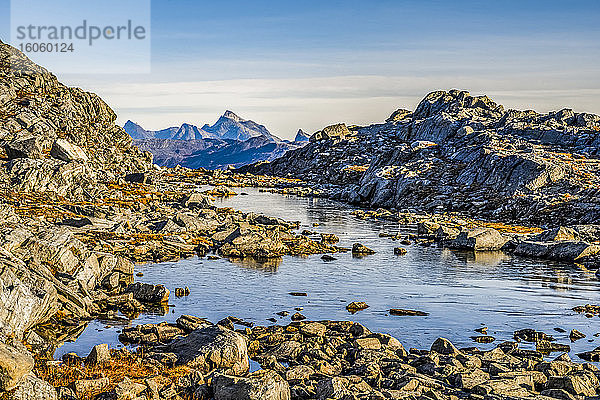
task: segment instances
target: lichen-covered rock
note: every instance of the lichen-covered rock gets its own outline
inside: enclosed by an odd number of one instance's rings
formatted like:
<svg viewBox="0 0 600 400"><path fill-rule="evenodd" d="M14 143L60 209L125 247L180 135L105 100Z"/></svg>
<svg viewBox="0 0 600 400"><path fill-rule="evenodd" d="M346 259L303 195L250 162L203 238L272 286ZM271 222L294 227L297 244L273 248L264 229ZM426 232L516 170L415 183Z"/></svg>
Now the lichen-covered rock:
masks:
<svg viewBox="0 0 600 400"><path fill-rule="evenodd" d="M67 140L60 138L55 140L52 146L50 153L53 157L61 160L66 162L77 161L88 161L88 157L84 150L80 147L67 141Z"/></svg>

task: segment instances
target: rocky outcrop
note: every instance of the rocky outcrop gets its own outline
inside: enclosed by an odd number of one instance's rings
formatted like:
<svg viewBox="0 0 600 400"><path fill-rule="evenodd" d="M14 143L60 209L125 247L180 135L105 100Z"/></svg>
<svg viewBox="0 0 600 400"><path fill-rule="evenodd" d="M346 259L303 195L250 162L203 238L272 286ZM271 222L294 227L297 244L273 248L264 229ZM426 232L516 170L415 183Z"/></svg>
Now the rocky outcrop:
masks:
<svg viewBox="0 0 600 400"><path fill-rule="evenodd" d="M597 201L600 159L600 116L576 112L568 109L542 114L531 111L506 110L486 96L472 96L466 91L451 90L431 93L424 98L413 113L405 110L396 111L385 123L363 127L353 127L342 135L328 137L316 135L305 148L288 152L281 158L274 161L241 168L241 171L297 178L307 181L323 195L352 203L403 210L417 210L429 212L458 212L477 218L538 225L563 224L568 225L596 223L600 218L600 206Z"/></svg>
<svg viewBox="0 0 600 400"><path fill-rule="evenodd" d="M0 147L4 148L11 163L1 163L0 168L7 170L13 180L18 181L23 189L34 191L54 190L64 195L70 191L65 187L81 186L84 178L93 179L94 173L109 177L121 173L147 170L151 165L151 155L142 152L132 145L132 140L123 129L115 125L116 115L97 95L79 89L67 87L59 82L55 76L42 67L38 66L17 50L6 44L0 42Z"/></svg>

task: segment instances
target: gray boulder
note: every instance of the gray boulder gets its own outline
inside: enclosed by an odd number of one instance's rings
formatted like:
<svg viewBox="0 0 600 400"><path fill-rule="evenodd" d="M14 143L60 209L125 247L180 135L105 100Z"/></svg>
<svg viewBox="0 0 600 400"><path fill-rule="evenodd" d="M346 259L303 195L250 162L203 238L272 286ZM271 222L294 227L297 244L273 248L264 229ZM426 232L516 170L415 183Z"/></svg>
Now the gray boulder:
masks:
<svg viewBox="0 0 600 400"><path fill-rule="evenodd" d="M50 152L51 156L60 160L68 162L75 161L88 161L88 157L84 150L80 147L67 141L67 140L60 138L54 142Z"/></svg>
<svg viewBox="0 0 600 400"><path fill-rule="evenodd" d="M21 261L16 258L0 246L0 332L20 339L26 330L39 323L43 322L52 316L58 309L58 294L56 288L45 275L42 269L38 270L29 268Z"/></svg>
<svg viewBox="0 0 600 400"><path fill-rule="evenodd" d="M460 353L460 351L447 339L443 338L439 338L431 345L431 351L444 355L456 355Z"/></svg>
<svg viewBox="0 0 600 400"><path fill-rule="evenodd" d="M473 230L460 232L456 238L448 243L448 247L457 249L461 249L477 251L488 251L499 250L510 240L503 236L496 230L492 228L479 228Z"/></svg>
<svg viewBox="0 0 600 400"><path fill-rule="evenodd" d="M165 353L173 353L176 357L176 364L198 369L205 373L209 372L216 369L223 369L237 375L246 373L249 369L249 362L246 341L242 335L216 325L196 330L184 337L177 338L163 349Z"/></svg>
<svg viewBox="0 0 600 400"><path fill-rule="evenodd" d="M4 146L7 155L9 159L24 158L42 158L42 149L39 138L38 136L32 136L34 135L15 139Z"/></svg>
<svg viewBox="0 0 600 400"><path fill-rule="evenodd" d="M513 253L517 255L538 258L542 258L565 261L584 261L588 258L596 257L600 252L600 246L581 241L538 242L536 241L522 241L517 246Z"/></svg>
<svg viewBox="0 0 600 400"><path fill-rule="evenodd" d="M217 375L213 380L213 388L215 400L289 400L291 397L289 385L280 375L271 370L260 370L250 374L246 377L240 377L225 375Z"/></svg>
<svg viewBox="0 0 600 400"><path fill-rule="evenodd" d="M211 206L211 202L208 196L198 192L194 192L185 197L181 202L183 206L191 209L194 208L207 208Z"/></svg>
<svg viewBox="0 0 600 400"><path fill-rule="evenodd" d="M330 139L343 139L352 134L343 122L339 124L330 125L326 127L322 130L314 133L309 139L312 142Z"/></svg>

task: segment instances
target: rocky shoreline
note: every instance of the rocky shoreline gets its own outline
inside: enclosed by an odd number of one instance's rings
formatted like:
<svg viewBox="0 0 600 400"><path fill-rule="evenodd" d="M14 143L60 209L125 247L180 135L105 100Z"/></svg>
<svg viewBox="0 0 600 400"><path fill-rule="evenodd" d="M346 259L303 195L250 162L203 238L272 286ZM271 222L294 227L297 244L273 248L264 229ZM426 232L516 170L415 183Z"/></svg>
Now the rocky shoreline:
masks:
<svg viewBox="0 0 600 400"><path fill-rule="evenodd" d="M599 388L598 368L590 363L574 363L565 352L549 361L543 357L551 352L566 350L569 346L557 344L550 335L529 329L514 332L514 341L502 342L492 350L482 351L474 347L458 349L447 339L439 338L427 349L405 349L397 339L385 334L372 332L361 324L348 321L299 321L287 325L251 326L235 329L234 323L244 323L231 316L215 325L201 318L183 315L174 323L146 324L124 330L120 338L124 342L144 343L134 352L124 349L110 351L107 345L97 345L85 359L70 353L63 356L62 362L38 359L34 368L37 374L56 386L59 398L68 399L96 398L101 399L312 399L571 399L597 398ZM600 352L596 350L579 356L596 362L600 357ZM519 347L522 342L535 342L536 351ZM250 369L250 359L260 366ZM50 392L52 387L36 381L37 386L45 385ZM32 385L32 379L28 377L27 385Z"/></svg>
<svg viewBox="0 0 600 400"><path fill-rule="evenodd" d="M136 351L108 349L106 345L97 345L85 360L72 353L59 362L51 359L56 346L80 334L90 320L100 317L110 319L121 313L132 319L141 312L164 308L170 289L153 283L135 282L133 262L175 260L194 255L213 257L270 259L288 255L306 255L351 251L335 245L336 236L324 234L318 238L294 232L299 227L294 222L214 206L211 198L235 194L230 188L248 186L274 188L284 193L323 194L302 186L298 178L179 168L163 169L152 165L151 155L134 147L130 137L115 124L116 115L98 96L60 84L56 77L8 45L0 44L0 211L0 399L149 399L422 398L579 398L596 396L599 386L595 365L572 363L565 354L551 362L543 360L542 351L562 349L542 333L515 334L515 340L535 339L540 351L521 350L515 343L502 343L495 350L457 349L443 338L436 341L430 350L405 350L394 337L371 332L359 323L330 321L306 322L298 314L288 326L235 328L244 321L231 317L216 324L191 316L182 316L177 322L133 327L122 332L122 341L139 345ZM396 239L480 251L503 249L526 255L565 260L596 266L598 228L581 222L595 222L595 217L565 216L588 201L581 190L560 220L576 221L579 225L543 230L465 220L456 215L439 217L395 210L355 213L360 218L384 218L417 226L417 237ZM353 134L343 125L321 131L303 151L328 153L318 146L339 143L330 138ZM376 174L380 178L381 170L358 159L342 172L341 183ZM435 98L417 114L431 118L451 100ZM332 185L326 196L355 203L351 184L343 195ZM469 108L499 114L498 108L480 99ZM396 113L387 126L405 126L407 113ZM585 130L596 119L574 115L570 117ZM363 256L370 250L356 243L352 252ZM263 368L249 374L249 358ZM447 198L438 198L432 209L444 208ZM593 141L579 147L592 155ZM369 141L374 152L387 149ZM465 95L453 93L448 96L466 101ZM419 152L436 146L417 144ZM591 352L588 360L597 361L597 353ZM462 126L466 138L474 133ZM593 305L583 311L595 314ZM505 221L519 220L519 214Z"/></svg>

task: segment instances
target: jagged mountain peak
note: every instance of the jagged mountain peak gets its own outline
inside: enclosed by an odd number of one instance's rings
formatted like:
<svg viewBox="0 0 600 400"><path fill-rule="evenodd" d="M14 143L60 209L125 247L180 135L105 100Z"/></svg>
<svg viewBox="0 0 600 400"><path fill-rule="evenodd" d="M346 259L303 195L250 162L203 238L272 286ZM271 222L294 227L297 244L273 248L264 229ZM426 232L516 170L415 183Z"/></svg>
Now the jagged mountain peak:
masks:
<svg viewBox="0 0 600 400"><path fill-rule="evenodd" d="M233 120L237 122L241 122L245 121L245 120L237 115L237 114L230 110L226 110L224 114L223 113L223 117Z"/></svg>
<svg viewBox="0 0 600 400"><path fill-rule="evenodd" d="M299 141L308 141L310 136L310 135L301 129L299 129L295 137L294 141L298 142Z"/></svg>

